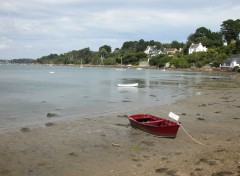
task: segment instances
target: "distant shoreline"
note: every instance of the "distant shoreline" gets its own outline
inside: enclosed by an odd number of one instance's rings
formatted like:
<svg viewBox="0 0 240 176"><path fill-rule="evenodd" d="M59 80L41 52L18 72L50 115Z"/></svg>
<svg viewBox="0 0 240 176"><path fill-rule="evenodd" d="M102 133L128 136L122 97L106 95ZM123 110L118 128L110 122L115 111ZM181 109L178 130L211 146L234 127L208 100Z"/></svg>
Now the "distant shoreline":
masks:
<svg viewBox="0 0 240 176"><path fill-rule="evenodd" d="M26 65L34 65L51 66L66 66L81 67L82 65L83 69L85 67L95 67L112 68L130 68L135 69L139 68L146 69L154 69L159 70L163 69L167 70L182 71L189 71L204 72L215 73L219 73L236 74L234 73L238 74L238 72L234 72L230 70L224 70L219 68L209 67L205 67L199 68L195 67L187 68L177 68L169 67L171 68L166 67L162 67L158 68L155 66L141 66L133 65L129 66L123 65L124 66L118 65L99 65L81 64L45 64L34 63L30 63L28 64L23 64ZM5 63L2 63L2 65L5 65ZM19 65L21 65L20 63Z"/></svg>

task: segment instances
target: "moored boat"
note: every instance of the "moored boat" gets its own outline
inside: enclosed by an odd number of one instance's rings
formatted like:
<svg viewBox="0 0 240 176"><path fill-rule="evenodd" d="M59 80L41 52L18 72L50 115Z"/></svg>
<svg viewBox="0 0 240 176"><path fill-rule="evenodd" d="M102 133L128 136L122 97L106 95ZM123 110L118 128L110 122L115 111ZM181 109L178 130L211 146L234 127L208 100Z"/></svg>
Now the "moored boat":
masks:
<svg viewBox="0 0 240 176"><path fill-rule="evenodd" d="M147 133L148 133L161 137L175 138L177 134L180 124L166 119L162 118L149 114L136 114L134 115L128 116L131 126L139 129Z"/></svg>
<svg viewBox="0 0 240 176"><path fill-rule="evenodd" d="M120 83L116 85L119 87L137 87L138 85L138 83L135 83L123 84Z"/></svg>

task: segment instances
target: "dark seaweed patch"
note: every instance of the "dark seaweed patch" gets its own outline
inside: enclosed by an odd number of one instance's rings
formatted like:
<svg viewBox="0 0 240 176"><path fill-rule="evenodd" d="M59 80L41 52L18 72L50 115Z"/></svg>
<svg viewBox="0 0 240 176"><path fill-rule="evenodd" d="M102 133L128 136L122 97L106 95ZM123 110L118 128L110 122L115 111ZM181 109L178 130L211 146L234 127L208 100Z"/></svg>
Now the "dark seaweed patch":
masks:
<svg viewBox="0 0 240 176"><path fill-rule="evenodd" d="M55 124L51 122L47 123L44 125L47 127L54 126Z"/></svg>
<svg viewBox="0 0 240 176"><path fill-rule="evenodd" d="M52 118L52 117L56 117L58 115L55 113L49 113L51 112L47 113L47 117Z"/></svg>
<svg viewBox="0 0 240 176"><path fill-rule="evenodd" d="M160 169L156 169L155 172L158 173L164 173L171 176L175 176L175 175L177 171L175 170L170 170L167 168L158 168Z"/></svg>
<svg viewBox="0 0 240 176"><path fill-rule="evenodd" d="M211 166L216 165L217 165L216 161L208 160L204 158L201 158L198 163L202 162L205 163L206 163Z"/></svg>
<svg viewBox="0 0 240 176"><path fill-rule="evenodd" d="M219 171L221 172L213 173L212 176L223 176L232 175L233 173L232 172L224 171Z"/></svg>
<svg viewBox="0 0 240 176"><path fill-rule="evenodd" d="M129 127L131 125L129 124L115 124L116 126Z"/></svg>
<svg viewBox="0 0 240 176"><path fill-rule="evenodd" d="M126 117L127 119L128 115L124 114L126 115L119 115L116 117Z"/></svg>
<svg viewBox="0 0 240 176"><path fill-rule="evenodd" d="M124 100L121 102L133 102L129 100L128 100Z"/></svg>
<svg viewBox="0 0 240 176"><path fill-rule="evenodd" d="M159 168L154 171L157 173L164 173L169 169L165 168Z"/></svg>
<svg viewBox="0 0 240 176"><path fill-rule="evenodd" d="M72 156L77 156L79 155L74 152L72 152L67 155Z"/></svg>
<svg viewBox="0 0 240 176"><path fill-rule="evenodd" d="M30 129L25 127L20 129L22 130L20 131L25 132L30 132Z"/></svg>
<svg viewBox="0 0 240 176"><path fill-rule="evenodd" d="M202 171L204 169L202 168L196 168L195 171Z"/></svg>

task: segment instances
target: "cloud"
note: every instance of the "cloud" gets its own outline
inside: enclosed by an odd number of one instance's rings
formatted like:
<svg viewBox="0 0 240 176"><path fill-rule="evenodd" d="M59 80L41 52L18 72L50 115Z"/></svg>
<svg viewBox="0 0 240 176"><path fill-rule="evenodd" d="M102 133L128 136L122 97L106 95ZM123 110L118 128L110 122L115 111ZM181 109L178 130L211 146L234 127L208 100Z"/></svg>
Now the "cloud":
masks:
<svg viewBox="0 0 240 176"><path fill-rule="evenodd" d="M97 0L26 0L22 1L14 0L0 1L0 35L5 38L0 40L0 48L2 52L2 57L28 57L37 58L54 52L58 54L87 47L89 47L93 50L98 50L99 47L106 44L112 46L112 48L121 47L124 41L139 40L139 39L159 41L165 43L173 40L186 41L189 34L194 33L196 29L203 26L213 31L219 31L221 23L228 19L237 19L240 15L240 5L239 0L219 0L218 3L207 0L201 0L197 1L187 0L183 1L175 0L105 0L101 1ZM9 47L14 50L19 52L10 52Z"/></svg>
<svg viewBox="0 0 240 176"><path fill-rule="evenodd" d="M4 38L0 38L0 50L5 50L11 48L11 43L13 42L9 39L2 37Z"/></svg>

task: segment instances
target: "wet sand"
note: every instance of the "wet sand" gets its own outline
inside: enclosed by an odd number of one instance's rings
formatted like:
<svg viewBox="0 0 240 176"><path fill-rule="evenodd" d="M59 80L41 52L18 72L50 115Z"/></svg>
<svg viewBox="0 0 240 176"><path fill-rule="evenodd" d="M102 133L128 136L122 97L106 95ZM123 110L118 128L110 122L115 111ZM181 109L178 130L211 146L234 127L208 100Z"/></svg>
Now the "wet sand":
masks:
<svg viewBox="0 0 240 176"><path fill-rule="evenodd" d="M111 114L94 118L81 118L65 122L52 122L50 117L48 123L39 127L28 127L9 132L0 133L0 175L7 176L123 176L132 176L136 175L147 176L163 175L170 176L199 176L206 175L215 176L240 175L240 76L236 74L234 79L226 80L214 79L195 85L193 89L196 91L196 96L186 98L178 101L173 104L134 111L132 114L139 113L149 113L164 117L171 111L179 115L182 125L193 138L204 145L198 143L192 139L180 128L175 139L158 138L142 132L129 126L129 122L126 115L131 115L127 113Z"/></svg>

